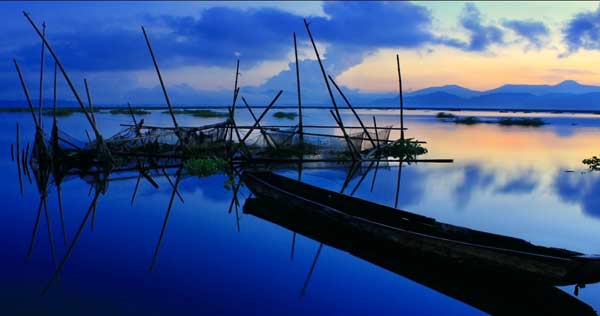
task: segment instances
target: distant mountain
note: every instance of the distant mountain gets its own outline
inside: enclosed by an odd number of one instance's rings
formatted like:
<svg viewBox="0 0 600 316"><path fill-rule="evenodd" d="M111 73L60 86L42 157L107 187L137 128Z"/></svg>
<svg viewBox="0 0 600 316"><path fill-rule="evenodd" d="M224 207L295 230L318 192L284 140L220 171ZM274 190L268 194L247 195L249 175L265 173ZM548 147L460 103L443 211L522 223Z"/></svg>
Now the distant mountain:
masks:
<svg viewBox="0 0 600 316"><path fill-rule="evenodd" d="M527 93L535 95L541 95L553 93L582 94L600 92L600 86L587 85L583 85L573 80L567 80L555 85L523 85L507 84L500 87L482 92L486 94L493 93Z"/></svg>
<svg viewBox="0 0 600 316"><path fill-rule="evenodd" d="M600 86L584 85L572 80L567 80L555 85L521 85L509 84L493 89L485 91L476 91L453 85L427 88L409 93L405 96L404 103L408 107L448 108L446 107L462 108L517 109L539 109L550 110L554 109L600 111ZM398 105L399 101L398 97L373 100L372 106L385 106L393 107Z"/></svg>
<svg viewBox="0 0 600 316"><path fill-rule="evenodd" d="M467 98L480 95L483 93L480 91L473 90L456 85L446 85L442 86L430 87L411 92L407 93L406 92L406 96L415 96L434 93L438 92L451 94L460 97L465 97Z"/></svg>

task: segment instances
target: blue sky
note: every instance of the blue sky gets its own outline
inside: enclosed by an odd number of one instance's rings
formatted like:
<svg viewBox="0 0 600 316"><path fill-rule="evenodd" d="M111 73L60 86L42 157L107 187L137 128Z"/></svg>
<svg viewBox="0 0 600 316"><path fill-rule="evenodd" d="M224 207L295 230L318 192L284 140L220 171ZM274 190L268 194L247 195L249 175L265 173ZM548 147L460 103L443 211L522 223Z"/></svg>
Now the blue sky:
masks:
<svg viewBox="0 0 600 316"><path fill-rule="evenodd" d="M325 93L322 80L302 22L303 17L308 19L328 72L353 95L361 93L388 94L396 90L395 53L400 54L407 90L446 84L457 84L476 89L489 89L505 83L556 83L570 78L589 84L600 84L600 73L595 70L600 51L600 7L594 2L338 2L84 2L24 2L2 2L1 6L0 58L0 99L23 99L12 61L13 56L21 63L34 98L37 94L40 42L20 11L27 10L39 25L44 20L48 26L48 38L80 89L84 78L89 79L94 99L98 104L163 104L162 97L140 26L146 26L174 102L180 104L225 104L231 99L236 59L241 58L241 91L254 104L266 103L280 89L284 90L283 103L293 103L295 99L292 32L298 35L303 89L307 102L318 102ZM66 100L71 97L62 82L59 95ZM48 54L47 69L53 67Z"/></svg>

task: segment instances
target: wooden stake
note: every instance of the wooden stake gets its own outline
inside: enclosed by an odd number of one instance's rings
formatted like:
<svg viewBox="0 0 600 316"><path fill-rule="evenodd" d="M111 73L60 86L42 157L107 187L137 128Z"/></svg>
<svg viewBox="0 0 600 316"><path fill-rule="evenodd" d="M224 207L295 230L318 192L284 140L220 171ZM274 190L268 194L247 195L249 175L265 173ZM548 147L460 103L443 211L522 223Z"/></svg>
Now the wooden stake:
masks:
<svg viewBox="0 0 600 316"><path fill-rule="evenodd" d="M36 130L37 130L41 129L40 125L36 117L34 108L33 107L32 103L26 84L19 66L16 60L13 57L13 61L15 65L20 81L30 109L35 126Z"/></svg>
<svg viewBox="0 0 600 316"><path fill-rule="evenodd" d="M300 81L299 66L297 48L296 38L296 34L294 31L293 36L294 41L295 63L296 67L297 91L298 101L299 123L299 142L302 147L303 144L303 117L302 113L301 96Z"/></svg>

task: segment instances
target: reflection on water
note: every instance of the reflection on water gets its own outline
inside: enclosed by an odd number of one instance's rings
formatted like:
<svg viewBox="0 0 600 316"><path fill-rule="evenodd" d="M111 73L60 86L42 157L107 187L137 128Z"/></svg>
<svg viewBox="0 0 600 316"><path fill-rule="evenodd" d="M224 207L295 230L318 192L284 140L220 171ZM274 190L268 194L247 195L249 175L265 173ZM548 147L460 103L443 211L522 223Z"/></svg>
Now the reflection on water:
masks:
<svg viewBox="0 0 600 316"><path fill-rule="evenodd" d="M493 311L490 304L510 308L510 297L523 297L527 292L523 284L507 282L494 286L474 280L456 288L457 279L438 271L389 266L335 246L299 230L297 234L285 228L243 212L242 207L251 193L224 174L201 178L180 175L176 168L166 169L169 179L159 169L148 173L158 187L135 171L109 175L110 181L70 176L61 182L63 211L59 208L57 188L51 176L45 204L37 192L45 184L24 179L24 197L20 196L15 165L10 160L10 143L14 142L14 121L29 123L27 114L0 115L0 167L4 180L0 184L3 210L0 214L0 245L4 250L0 271L2 305L7 314L243 314L371 314L470 315ZM583 171L582 159L594 155L600 143L597 117L547 114L552 124L539 128L501 127L492 125L464 126L438 122L431 114L416 111L407 116L408 136L424 140L432 158L448 157L456 159L454 164L412 164L403 166L399 196L395 194L398 172L397 163L361 166L351 178L347 178L349 166L309 165L302 169L302 181L380 203L405 209L449 223L526 239L534 243L590 253L600 252L596 241L600 239L600 175ZM572 288L556 289L536 289L542 300L579 305L571 299ZM117 130L120 123L129 123L127 116L97 115L100 128L107 135ZM600 286L596 284L582 290L578 299L596 309L600 308ZM81 119L75 115L61 120L61 126L70 134L84 137ZM378 123L391 124L399 119L393 111L360 111L364 115L376 114ZM325 111L306 110L306 121L331 124ZM156 112L145 119L149 123L168 123L168 117ZM276 171L293 178L298 177L297 166L289 166ZM183 126L205 121L182 116ZM22 139L31 143L34 130L24 130ZM310 280L301 299L299 295L306 281ZM492 293L486 297L472 297L481 292ZM503 305L492 298L507 297ZM251 119L240 111L240 119ZM344 118L352 122L349 112Z"/></svg>

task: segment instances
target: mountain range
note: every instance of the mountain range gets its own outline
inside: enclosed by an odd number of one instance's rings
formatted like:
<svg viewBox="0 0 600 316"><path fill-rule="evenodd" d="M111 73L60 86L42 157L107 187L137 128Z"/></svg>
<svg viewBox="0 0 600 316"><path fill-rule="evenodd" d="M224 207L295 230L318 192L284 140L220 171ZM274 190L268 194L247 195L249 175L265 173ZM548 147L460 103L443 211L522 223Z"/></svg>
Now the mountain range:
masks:
<svg viewBox="0 0 600 316"><path fill-rule="evenodd" d="M567 80L554 85L527 85L507 84L493 89L482 91L472 90L456 85L450 85L435 87L430 87L411 92L405 94L404 103L406 107L447 108L510 109L553 110L559 109L564 110L575 110L600 111L600 86L584 85L572 80ZM376 106L399 106L399 97L393 97L373 100L372 104Z"/></svg>

